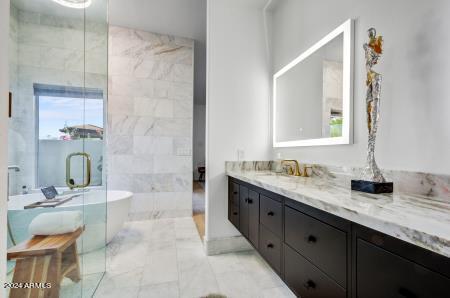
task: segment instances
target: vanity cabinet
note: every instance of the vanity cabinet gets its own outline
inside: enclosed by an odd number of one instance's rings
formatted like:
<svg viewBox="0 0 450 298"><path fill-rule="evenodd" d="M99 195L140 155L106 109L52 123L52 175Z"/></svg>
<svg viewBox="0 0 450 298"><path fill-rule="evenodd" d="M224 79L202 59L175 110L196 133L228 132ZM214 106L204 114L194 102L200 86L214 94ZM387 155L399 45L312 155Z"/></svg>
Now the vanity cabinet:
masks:
<svg viewBox="0 0 450 298"><path fill-rule="evenodd" d="M357 245L357 266L356 270L357 282L356 286L357 290L356 296L372 298L385 297L427 297L440 298L449 297L448 287L450 280L443 276L413 262L391 253L367 242L362 240L358 240Z"/></svg>
<svg viewBox="0 0 450 298"><path fill-rule="evenodd" d="M282 203L278 201L267 196L261 195L260 208L260 223L277 236L281 238L282 236Z"/></svg>
<svg viewBox="0 0 450 298"><path fill-rule="evenodd" d="M239 207L240 205L240 224L239 229L244 236L254 245L252 246L258 247L259 237L258 224L259 226L259 195L258 193L243 186L240 186L239 194L240 198Z"/></svg>
<svg viewBox="0 0 450 298"><path fill-rule="evenodd" d="M229 188L228 217L229 221L238 229L239 229L239 223L240 219L239 212L239 184L234 182L229 181Z"/></svg>
<svg viewBox="0 0 450 298"><path fill-rule="evenodd" d="M302 297L315 297L320 298L327 297L346 298L346 291L312 263L287 245L285 245L285 281L289 287L293 290L296 295Z"/></svg>
<svg viewBox="0 0 450 298"><path fill-rule="evenodd" d="M282 248L282 242L280 238L275 234L268 229L264 225L260 225L260 237L259 252L272 267L277 273L281 273L282 260L281 256Z"/></svg>
<svg viewBox="0 0 450 298"><path fill-rule="evenodd" d="M245 186L232 182L229 185L229 206L228 217L230 221L251 243L257 249L259 245L259 216L260 204L259 193Z"/></svg>
<svg viewBox="0 0 450 298"><path fill-rule="evenodd" d="M380 297L433 298L450 297L450 258L429 251L323 211L279 195L245 182L229 177L229 219L251 243L260 254L281 277L297 296L304 298L315 297L382 298Z"/></svg>
<svg viewBox="0 0 450 298"><path fill-rule="evenodd" d="M450 259L412 245L376 231L355 225L353 239L355 253L353 257L354 291L354 297L375 298L381 297L426 298L450 298Z"/></svg>
<svg viewBox="0 0 450 298"><path fill-rule="evenodd" d="M301 254L326 273L344 288L346 288L347 274L347 233L287 206L285 208L285 225L286 229L285 236L285 243L296 251Z"/></svg>
<svg viewBox="0 0 450 298"><path fill-rule="evenodd" d="M247 187L241 186L239 188L239 229L243 236L245 236L248 240L249 232L249 219L248 208L249 210L248 203L248 198L249 192Z"/></svg>

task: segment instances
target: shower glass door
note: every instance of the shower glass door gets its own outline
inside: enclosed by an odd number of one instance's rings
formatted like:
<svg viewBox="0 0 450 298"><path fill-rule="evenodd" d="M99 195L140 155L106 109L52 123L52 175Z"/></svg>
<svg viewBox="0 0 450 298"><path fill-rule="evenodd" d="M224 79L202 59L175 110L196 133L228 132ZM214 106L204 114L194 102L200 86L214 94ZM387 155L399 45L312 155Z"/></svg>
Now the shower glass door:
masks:
<svg viewBox="0 0 450 298"><path fill-rule="evenodd" d="M105 134L107 95L107 46L108 42L107 0L11 0L9 51L10 63L10 90L12 98L12 113L9 124L8 211L8 281L24 284L38 283L43 289L12 289L7 292L13 297L26 297L41 293L50 293L56 297L92 297L105 271L106 248L107 198L106 174L104 170ZM34 254L22 244L32 239L37 242L52 239L46 254Z"/></svg>

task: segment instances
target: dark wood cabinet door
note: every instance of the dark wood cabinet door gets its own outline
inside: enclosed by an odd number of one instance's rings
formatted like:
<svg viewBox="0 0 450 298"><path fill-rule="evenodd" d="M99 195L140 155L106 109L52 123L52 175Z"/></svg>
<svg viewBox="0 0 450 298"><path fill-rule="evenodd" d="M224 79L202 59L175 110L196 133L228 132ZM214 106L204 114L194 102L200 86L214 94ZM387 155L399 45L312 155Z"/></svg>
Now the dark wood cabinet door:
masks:
<svg viewBox="0 0 450 298"><path fill-rule="evenodd" d="M230 203L229 210L229 221L238 229L240 228L239 221L239 206L238 206L231 204Z"/></svg>
<svg viewBox="0 0 450 298"><path fill-rule="evenodd" d="M294 291L296 295L302 298L342 298L346 297L346 290L340 286L306 259L287 245L284 246L285 263L284 261L285 280L288 286ZM381 296L377 298L383 298Z"/></svg>
<svg viewBox="0 0 450 298"><path fill-rule="evenodd" d="M230 200L232 204L239 205L239 184L235 183L236 182L232 182L230 183L229 192Z"/></svg>
<svg viewBox="0 0 450 298"><path fill-rule="evenodd" d="M276 235L269 230L263 225L261 223L260 228L260 236L259 251L266 261L274 268L276 272L281 273L281 259L282 243L281 239L276 236Z"/></svg>
<svg viewBox="0 0 450 298"><path fill-rule="evenodd" d="M282 236L282 203L260 194L260 222L267 228L281 238Z"/></svg>
<svg viewBox="0 0 450 298"><path fill-rule="evenodd" d="M259 248L259 193L256 192L252 190L249 190L248 207L248 221L249 225L248 238L255 248Z"/></svg>
<svg viewBox="0 0 450 298"><path fill-rule="evenodd" d="M248 238L249 234L249 226L248 207L249 191L247 187L241 186L239 188L239 192L240 200L239 198L240 220L239 219L240 224L239 229L242 234L247 238Z"/></svg>
<svg viewBox="0 0 450 298"><path fill-rule="evenodd" d="M450 279L438 273L436 273L422 266L383 249L361 239L357 239L356 278L356 293L355 297L362 298L396 297L403 298L446 298L450 297Z"/></svg>
<svg viewBox="0 0 450 298"><path fill-rule="evenodd" d="M285 209L285 242L309 260L339 283L342 287L346 288L347 276L347 234L333 227L303 213L286 206Z"/></svg>

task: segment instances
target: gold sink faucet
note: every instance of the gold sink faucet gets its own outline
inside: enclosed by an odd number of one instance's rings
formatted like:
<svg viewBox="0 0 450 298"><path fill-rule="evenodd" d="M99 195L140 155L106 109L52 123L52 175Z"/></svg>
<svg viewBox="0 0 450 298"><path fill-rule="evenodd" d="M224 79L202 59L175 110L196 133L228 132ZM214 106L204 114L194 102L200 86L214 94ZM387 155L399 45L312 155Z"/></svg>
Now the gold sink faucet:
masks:
<svg viewBox="0 0 450 298"><path fill-rule="evenodd" d="M283 165L284 164L289 164L289 168L288 173L290 175L302 177L310 177L308 174L308 169L312 169L312 166L309 166L305 165L302 173L300 170L300 166L297 160L284 160L280 163ZM296 165L295 166L295 168L293 170L292 164Z"/></svg>
<svg viewBox="0 0 450 298"><path fill-rule="evenodd" d="M283 160L281 163L282 165L288 163L293 163L295 164L295 168L293 171L292 166L290 166L289 175L299 176L303 176L302 175L300 172L300 168L299 164L297 160Z"/></svg>

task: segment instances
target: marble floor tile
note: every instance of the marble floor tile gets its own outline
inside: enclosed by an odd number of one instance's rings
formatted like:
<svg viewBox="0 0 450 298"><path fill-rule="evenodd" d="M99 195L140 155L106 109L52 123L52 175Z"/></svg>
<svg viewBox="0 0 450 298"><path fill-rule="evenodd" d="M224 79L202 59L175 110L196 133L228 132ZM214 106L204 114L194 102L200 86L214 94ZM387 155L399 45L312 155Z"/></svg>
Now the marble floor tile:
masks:
<svg viewBox="0 0 450 298"><path fill-rule="evenodd" d="M257 297L260 298L296 298L296 296L285 286L279 286L281 287L272 288L263 290L258 293Z"/></svg>
<svg viewBox="0 0 450 298"><path fill-rule="evenodd" d="M139 287L122 287L114 289L102 287L97 290L97 291L94 296L96 298L121 298L125 297L130 298L137 298L138 296L139 291Z"/></svg>
<svg viewBox="0 0 450 298"><path fill-rule="evenodd" d="M169 249L167 250L163 250L155 251L151 253L146 257L145 261L145 265L143 271L143 276L141 282L141 286L146 285L150 285L170 282L174 282L178 281L178 275L177 254L175 249Z"/></svg>
<svg viewBox="0 0 450 298"><path fill-rule="evenodd" d="M176 282L163 283L154 285L149 285L143 286L139 289L139 293L138 297L141 298L178 298L179 296L178 282L174 281Z"/></svg>
<svg viewBox="0 0 450 298"><path fill-rule="evenodd" d="M110 272L114 274L118 274L140 269L143 268L144 264L141 259L146 256L148 252L146 245L135 245L137 246L132 246L120 249L117 255L112 256L107 259L106 268L107 272Z"/></svg>
<svg viewBox="0 0 450 298"><path fill-rule="evenodd" d="M200 260L195 260L195 262L190 262L190 266L180 267L179 280L180 297L192 298L197 297L201 297L206 296L211 293L219 293L219 288L214 274L206 258Z"/></svg>
<svg viewBox="0 0 450 298"><path fill-rule="evenodd" d="M238 258L239 265L240 263L250 275L257 284L259 288L263 289L267 289L277 287L284 285L283 281L279 277L262 258L261 256L254 251L244 252L236 253L236 257Z"/></svg>
<svg viewBox="0 0 450 298"><path fill-rule="evenodd" d="M224 254L218 255L208 256L208 260L215 274L221 274L229 272L240 271L245 270L245 268L241 263L236 255L237 254L233 254L229 253L231 254Z"/></svg>
<svg viewBox="0 0 450 298"><path fill-rule="evenodd" d="M106 260L106 253L105 248L102 248L97 250L84 254L80 256L80 260L81 272L86 275L101 273L105 272Z"/></svg>
<svg viewBox="0 0 450 298"><path fill-rule="evenodd" d="M137 297L142 277L142 273L143 269L138 269L115 275L107 272L103 278L96 292L94 297L98 298L115 297Z"/></svg>
<svg viewBox="0 0 450 298"><path fill-rule="evenodd" d="M220 293L228 297L245 298L254 296L259 291L258 287L256 283L247 272L243 271L229 271L217 275L216 278L218 282L220 290Z"/></svg>
<svg viewBox="0 0 450 298"><path fill-rule="evenodd" d="M193 218L163 219L126 223L125 227L107 247L107 271L96 292L94 297L101 298L111 297L188 298L199 298L211 294L222 294L229 298L290 298L295 296L287 287L264 260L254 251L233 253L211 256L206 256L203 244L197 232Z"/></svg>

